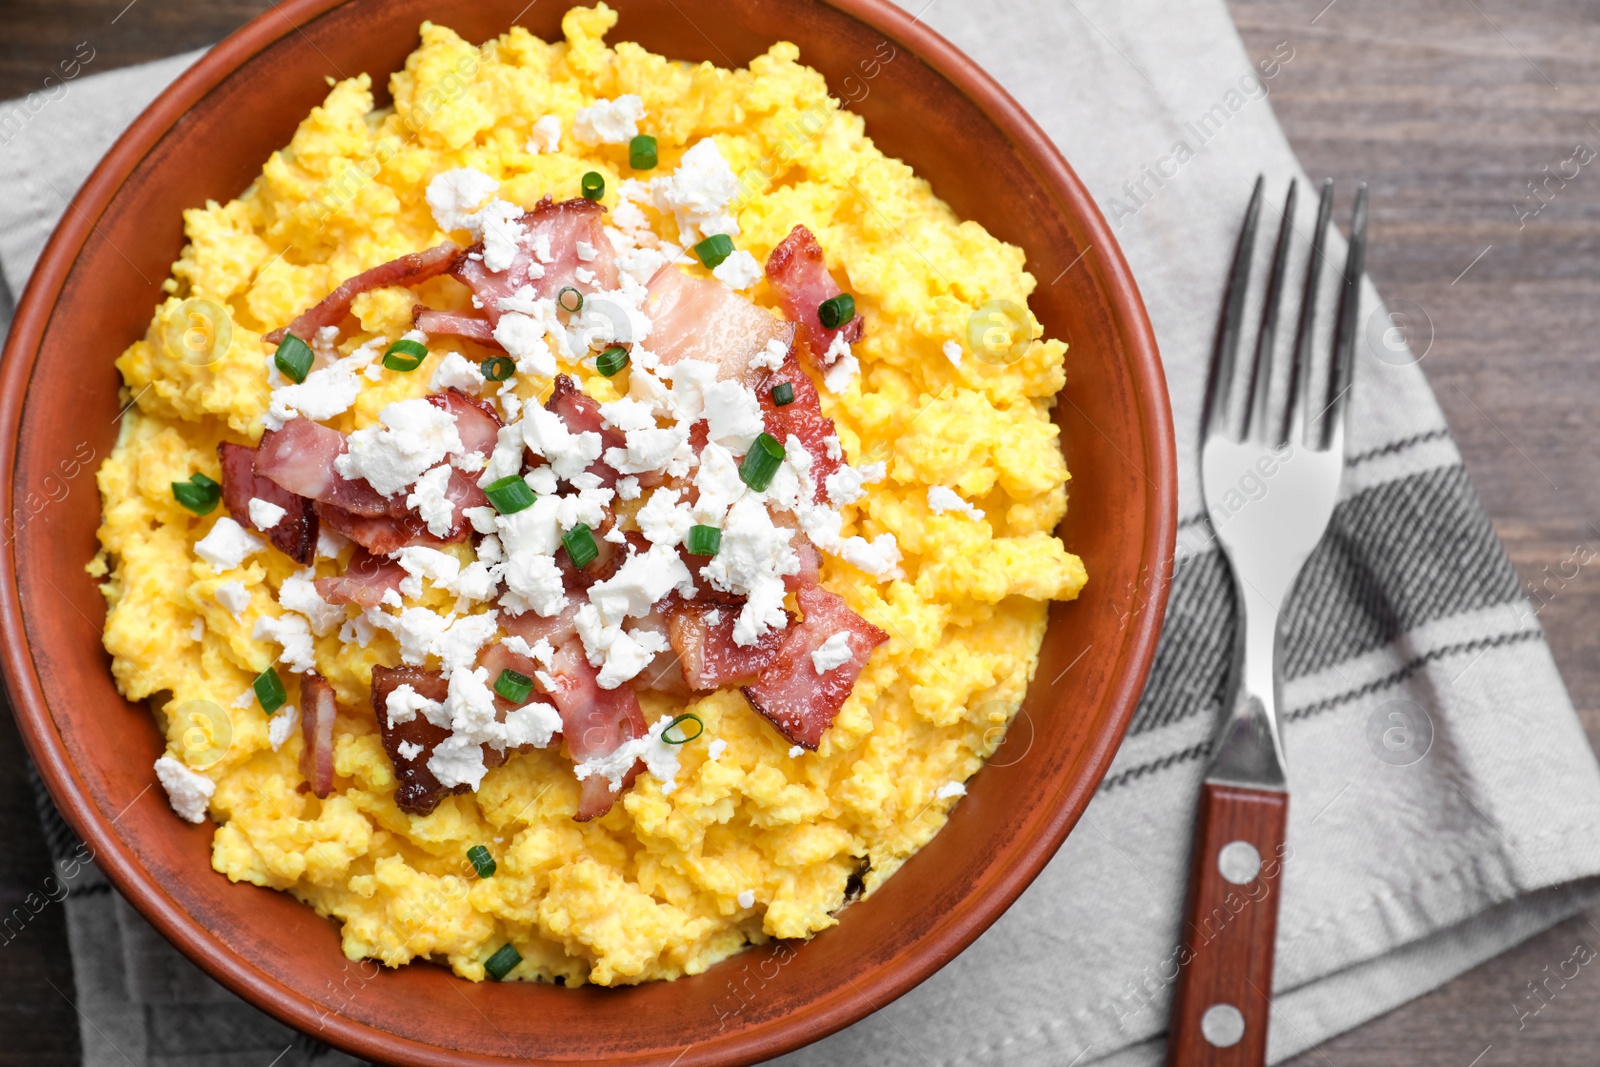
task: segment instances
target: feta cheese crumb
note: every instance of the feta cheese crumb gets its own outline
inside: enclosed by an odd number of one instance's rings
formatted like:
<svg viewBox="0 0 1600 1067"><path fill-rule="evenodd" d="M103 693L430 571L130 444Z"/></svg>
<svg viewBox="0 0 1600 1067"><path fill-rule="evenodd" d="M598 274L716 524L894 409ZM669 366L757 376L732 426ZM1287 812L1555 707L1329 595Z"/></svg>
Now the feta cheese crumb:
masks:
<svg viewBox="0 0 1600 1067"><path fill-rule="evenodd" d="M715 267L712 271L713 276L731 288L737 290L744 290L756 284L763 276L761 267L752 254L745 250L740 249L735 251Z"/></svg>
<svg viewBox="0 0 1600 1067"><path fill-rule="evenodd" d="M337 558L341 551L350 544L348 539L325 524L320 524L316 549L316 558L323 559L332 559Z"/></svg>
<svg viewBox="0 0 1600 1067"><path fill-rule="evenodd" d="M426 471L442 462L446 456L463 449L454 415L422 398L389 403L379 414L379 425L357 430L348 438L348 451L334 460L336 472L347 478L364 478L380 495L391 496L411 485Z"/></svg>
<svg viewBox="0 0 1600 1067"><path fill-rule="evenodd" d="M963 350L960 344L953 340L946 340L942 346L942 353L953 366L960 367L963 356Z"/></svg>
<svg viewBox="0 0 1600 1067"><path fill-rule="evenodd" d="M788 756L791 758L797 758L803 754L805 750L801 745L795 744L788 751Z"/></svg>
<svg viewBox="0 0 1600 1067"><path fill-rule="evenodd" d="M269 742L273 751L277 751L300 726L300 714L293 705L287 705L271 716L268 731Z"/></svg>
<svg viewBox="0 0 1600 1067"><path fill-rule="evenodd" d="M217 603L226 609L237 619L238 615L249 606L251 598L249 592L241 581L231 580L219 584L214 591L214 596Z"/></svg>
<svg viewBox="0 0 1600 1067"><path fill-rule="evenodd" d="M975 521L983 520L985 512L964 499L951 489L945 486L935 485L929 487L927 495L928 507L935 513L958 511Z"/></svg>
<svg viewBox="0 0 1600 1067"><path fill-rule="evenodd" d="M561 121L558 116L551 114L542 117L532 124L531 134L524 149L531 154L552 153L559 151L561 136Z"/></svg>
<svg viewBox="0 0 1600 1067"><path fill-rule="evenodd" d="M423 746L419 743L407 741L402 741L397 746L397 751L401 758L405 760L415 760L421 755L424 750Z"/></svg>
<svg viewBox="0 0 1600 1067"><path fill-rule="evenodd" d="M778 370L785 362L789 349L782 341L774 338L768 341L762 351L758 353L751 359L750 364L751 369L765 369Z"/></svg>
<svg viewBox="0 0 1600 1067"><path fill-rule="evenodd" d="M947 799L966 795L967 790L964 783L952 781L939 787L935 794L937 799Z"/></svg>
<svg viewBox="0 0 1600 1067"><path fill-rule="evenodd" d="M313 568L308 567L284 579L279 589L278 601L281 607L306 617L313 633L320 636L329 632L344 619L344 605L330 604L319 594L314 585L315 572Z"/></svg>
<svg viewBox="0 0 1600 1067"><path fill-rule="evenodd" d="M406 506L415 509L426 524L430 533L439 538L448 536L454 525L455 504L448 498L447 490L452 474L452 467L447 464L442 464L428 471L416 480L413 490L406 498Z"/></svg>
<svg viewBox="0 0 1600 1067"><path fill-rule="evenodd" d="M432 377L430 385L434 391L442 391L451 388L456 388L473 395L477 395L484 385L486 380L478 365L468 361L460 352L449 352L441 360Z"/></svg>
<svg viewBox="0 0 1600 1067"><path fill-rule="evenodd" d="M166 791L173 810L182 818L192 823L204 822L208 803L215 791L215 783L209 778L193 771L181 762L170 756L164 755L155 761L154 768L158 779Z"/></svg>
<svg viewBox="0 0 1600 1067"><path fill-rule="evenodd" d="M646 115L641 98L633 94L624 94L612 100L601 98L592 106L580 109L574 117L572 135L584 145L613 144L625 143L638 134L638 121Z"/></svg>
<svg viewBox="0 0 1600 1067"><path fill-rule="evenodd" d="M251 521L258 529L265 530L275 528L287 513L283 507L260 498L252 498L248 504L248 513Z"/></svg>
<svg viewBox="0 0 1600 1067"><path fill-rule="evenodd" d="M409 683L396 686L389 694L385 707L389 729L413 721L420 711L431 724L444 725L443 703L422 696Z"/></svg>
<svg viewBox="0 0 1600 1067"><path fill-rule="evenodd" d="M750 908L754 906L755 900L755 893L753 889L745 889L737 894L736 900L740 908Z"/></svg>
<svg viewBox="0 0 1600 1067"><path fill-rule="evenodd" d="M662 795L668 795L676 789L675 777L680 767L678 746L661 741L662 735L674 720L671 715L662 715L645 736L628 741L608 755L592 757L575 766L576 776L580 782L595 774L605 778L612 793L620 792L622 780L637 760L643 760L649 774L660 781Z"/></svg>
<svg viewBox="0 0 1600 1067"><path fill-rule="evenodd" d="M671 175L651 179L650 188L655 206L663 212L670 212L675 216L679 233L678 239L686 248L713 234L736 235L740 232L737 221L727 208L740 191L740 184L713 139L707 137L695 144L683 156L678 167Z"/></svg>
<svg viewBox="0 0 1600 1067"><path fill-rule="evenodd" d="M587 241L581 240L577 240L574 247L578 260L585 263L592 262L596 259L597 253L594 245Z"/></svg>
<svg viewBox="0 0 1600 1067"><path fill-rule="evenodd" d="M726 749L728 743L723 739L717 738L712 740L709 744L707 752L707 759L712 762L718 761L723 753Z"/></svg>
<svg viewBox="0 0 1600 1067"><path fill-rule="evenodd" d="M470 168L458 168L439 173L429 183L424 197L439 228L446 232L470 229L468 217L486 200L498 190L500 183L483 172Z"/></svg>
<svg viewBox="0 0 1600 1067"><path fill-rule="evenodd" d="M194 545L196 555L220 572L237 568L247 556L263 551L267 547L264 540L247 531L232 518L224 516L218 519L206 536Z"/></svg>
<svg viewBox="0 0 1600 1067"><path fill-rule="evenodd" d="M278 661L287 665L292 673L306 673L315 669L314 647L308 621L305 617L292 612L286 612L279 617L263 616L257 618L252 633L254 640L270 640L280 644L282 649Z"/></svg>
<svg viewBox="0 0 1600 1067"><path fill-rule="evenodd" d="M860 373L859 361L852 351L849 344L841 335L836 335L824 358L829 367L824 374L824 384L829 391L835 394L843 393Z"/></svg>
<svg viewBox="0 0 1600 1067"><path fill-rule="evenodd" d="M810 654L817 674L821 675L836 669L851 660L853 656L849 631L839 631L829 636L825 642Z"/></svg>

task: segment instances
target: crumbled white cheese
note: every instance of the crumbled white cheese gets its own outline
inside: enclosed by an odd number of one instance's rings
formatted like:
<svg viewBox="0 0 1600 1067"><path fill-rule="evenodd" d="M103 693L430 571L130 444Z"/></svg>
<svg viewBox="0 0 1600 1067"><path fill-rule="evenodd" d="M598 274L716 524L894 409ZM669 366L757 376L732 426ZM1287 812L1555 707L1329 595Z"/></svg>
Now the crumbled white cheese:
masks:
<svg viewBox="0 0 1600 1067"><path fill-rule="evenodd" d="M643 284L648 282L670 260L659 250L654 248L640 247L625 251L617 257L617 266L620 272Z"/></svg>
<svg viewBox="0 0 1600 1067"><path fill-rule="evenodd" d="M439 228L446 232L469 229L468 216L499 189L499 182L482 172L471 168L459 168L439 173L429 183L424 197Z"/></svg>
<svg viewBox="0 0 1600 1067"><path fill-rule="evenodd" d="M520 470L525 444L519 423L513 423L501 427L498 432L496 444L481 475L476 484L481 488L514 474ZM469 517L476 511L487 509L466 509ZM475 528L480 532L492 532L478 527L475 521Z"/></svg>
<svg viewBox="0 0 1600 1067"><path fill-rule="evenodd" d="M461 616L455 619L431 641L430 652L438 657L445 672L453 677L475 660L481 648L494 639L498 631L498 615L493 612Z"/></svg>
<svg viewBox="0 0 1600 1067"><path fill-rule="evenodd" d="M557 115L548 114L535 121L532 125L531 134L525 145L525 150L531 154L552 153L559 151L561 136L561 120Z"/></svg>
<svg viewBox="0 0 1600 1067"><path fill-rule="evenodd" d="M273 751L278 751L300 726L300 714L293 704L282 708L271 716L268 729L268 739Z"/></svg>
<svg viewBox="0 0 1600 1067"><path fill-rule="evenodd" d="M192 823L200 823L205 820L208 803L215 791L215 783L209 778L193 771L181 762L170 756L164 755L155 761L154 768L158 779L168 795L170 805L180 817Z"/></svg>
<svg viewBox="0 0 1600 1067"><path fill-rule="evenodd" d="M961 345L953 340L946 340L942 346L942 353L953 366L960 367L964 352Z"/></svg>
<svg viewBox="0 0 1600 1067"><path fill-rule="evenodd" d="M284 579L279 589L278 601L281 607L306 617L312 632L319 636L328 633L344 619L345 610L343 605L330 604L319 594L314 584L315 573L313 568L308 567Z"/></svg>
<svg viewBox="0 0 1600 1067"><path fill-rule="evenodd" d="M631 501L639 498L641 491L639 480L634 476L623 476L617 480L616 489L619 501Z"/></svg>
<svg viewBox="0 0 1600 1067"><path fill-rule="evenodd" d="M638 121L646 115L641 98L633 94L625 94L613 99L599 99L594 105L578 110L574 117L572 132L576 139L586 145L626 143L638 134Z"/></svg>
<svg viewBox="0 0 1600 1067"><path fill-rule="evenodd" d="M841 334L836 335L824 358L829 367L824 374L824 384L829 391L835 394L843 393L860 373L859 361Z"/></svg>
<svg viewBox="0 0 1600 1067"><path fill-rule="evenodd" d="M230 612L235 618L250 605L251 598L250 593L243 583L235 580L230 580L218 584L214 591L214 597L217 603Z"/></svg>
<svg viewBox="0 0 1600 1067"><path fill-rule="evenodd" d="M596 259L597 253L595 247L592 243L580 239L575 242L575 250L578 260L585 263L592 262Z"/></svg>
<svg viewBox="0 0 1600 1067"><path fill-rule="evenodd" d="M360 394L362 386L356 375L373 364L386 339L382 336L371 339L346 357L309 372L302 383L284 383L273 389L269 397L269 410L262 416L265 429L276 430L298 415L320 422L329 420L349 410Z"/></svg>
<svg viewBox="0 0 1600 1067"><path fill-rule="evenodd" d="M967 790L964 783L952 781L939 787L935 794L937 799L947 799L966 795Z"/></svg>
<svg viewBox="0 0 1600 1067"><path fill-rule="evenodd" d="M661 741L662 734L672 724L673 716L663 715L650 729L646 736L630 740L608 755L593 757L576 765L575 774L580 782L596 774L606 779L611 793L620 792L622 780L638 760L643 760L649 774L660 781L662 795L669 795L676 787L675 777L680 768L678 746Z"/></svg>
<svg viewBox="0 0 1600 1067"><path fill-rule="evenodd" d="M455 504L448 498L448 486L453 472L449 464L441 464L425 473L417 479L412 491L406 498L406 506L415 509L427 526L430 533L439 538L447 537L454 525Z"/></svg>
<svg viewBox="0 0 1600 1067"><path fill-rule="evenodd" d="M503 566L502 576L506 589L500 602L506 610L514 614L531 611L542 617L552 617L565 608L567 601L561 571L551 553L515 552Z"/></svg>
<svg viewBox="0 0 1600 1067"><path fill-rule="evenodd" d="M789 349L785 343L775 338L768 341L762 350L752 358L749 365L751 369L765 369L778 370L785 363Z"/></svg>
<svg viewBox="0 0 1600 1067"><path fill-rule="evenodd" d="M839 631L829 636L825 642L810 654L817 674L821 675L836 669L851 660L853 656L849 631Z"/></svg>
<svg viewBox="0 0 1600 1067"><path fill-rule="evenodd" d="M934 513L942 513L950 511L959 511L975 521L982 520L986 513L964 499L951 489L945 486L935 485L929 487L927 496L928 506Z"/></svg>
<svg viewBox="0 0 1600 1067"><path fill-rule="evenodd" d="M728 450L709 442L701 452L699 465L694 481L698 496L694 506L697 520L702 524L721 526L729 508L747 493L747 487L739 475L738 465Z"/></svg>
<svg viewBox="0 0 1600 1067"><path fill-rule="evenodd" d="M636 677L652 662L657 655L668 650L670 645L663 635L654 631L641 629L632 631L616 630L607 634L610 640L604 649L604 660L597 674L597 684L601 689L612 690Z"/></svg>
<svg viewBox="0 0 1600 1067"><path fill-rule="evenodd" d="M204 619L197 617L191 625L189 634L191 641L200 642L205 636L206 628Z"/></svg>
<svg viewBox="0 0 1600 1067"><path fill-rule="evenodd" d="M763 275L758 261L747 251L741 249L733 252L712 270L713 276L734 290L744 290L758 283Z"/></svg>
<svg viewBox="0 0 1600 1067"><path fill-rule="evenodd" d="M249 502L247 508L250 520L260 531L275 528L287 513L283 507L260 498L252 498Z"/></svg>
<svg viewBox="0 0 1600 1067"><path fill-rule="evenodd" d="M718 554L701 571L715 589L748 597L733 628L734 643L744 648L753 645L766 631L786 628L787 618L783 605L785 590L783 577L800 572L799 558L791 543L794 531L787 527L775 526L764 504L752 495L736 501L728 511Z"/></svg>
<svg viewBox="0 0 1600 1067"><path fill-rule="evenodd" d="M317 544L315 552L317 559L333 559L338 557L342 550L350 544L348 539L325 524L320 524L319 528Z"/></svg>
<svg viewBox="0 0 1600 1067"><path fill-rule="evenodd" d="M496 199L472 216L472 221L483 242L482 262L488 271L496 273L504 272L514 263L527 232L520 220L523 213L521 207L500 199Z"/></svg>
<svg viewBox="0 0 1600 1067"><path fill-rule="evenodd" d="M682 543L692 526L696 525L693 507L686 502L680 501L680 490L673 488L663 487L655 490L645 504L635 513L635 520L643 536L653 544L676 546Z"/></svg>
<svg viewBox="0 0 1600 1067"><path fill-rule="evenodd" d="M292 673L306 673L315 669L314 647L308 621L305 617L292 612L286 612L277 617L261 616L257 618L252 633L253 639L274 641L283 648L278 661L287 665Z"/></svg>
<svg viewBox="0 0 1600 1067"><path fill-rule="evenodd" d="M397 746L397 751L400 757L404 760L412 761L417 759L425 749L420 743L408 741L402 741Z"/></svg>
<svg viewBox="0 0 1600 1067"><path fill-rule="evenodd" d="M448 352L440 361L431 379L431 388L435 391L442 391L451 388L456 388L473 395L478 395L486 381L478 365L468 360L459 352Z"/></svg>
<svg viewBox="0 0 1600 1067"><path fill-rule="evenodd" d="M415 482L423 473L463 448L454 415L424 398L389 403L379 414L379 425L357 430L348 437L348 451L334 460L336 472L347 478L364 478L380 495L391 496Z"/></svg>
<svg viewBox="0 0 1600 1067"><path fill-rule="evenodd" d="M601 456L602 440L598 433L589 430L573 434L558 415L541 406L531 405L519 424L524 441L533 453L548 460L558 478L569 479L582 471Z"/></svg>
<svg viewBox="0 0 1600 1067"><path fill-rule="evenodd" d="M858 469L848 465L842 465L825 479L825 488L828 499L833 505L840 507L857 502L866 496L864 485L881 480L883 465L877 464Z"/></svg>
<svg viewBox="0 0 1600 1067"><path fill-rule="evenodd" d="M425 546L407 546L401 548L394 557L409 576L419 580L425 578L439 587L454 591L461 569L460 561L455 557L439 550Z"/></svg>
<svg viewBox="0 0 1600 1067"><path fill-rule="evenodd" d="M716 738L709 743L707 753L707 759L712 762L718 761L723 753L726 749L727 743L724 739Z"/></svg>
<svg viewBox="0 0 1600 1067"><path fill-rule="evenodd" d="M500 642L512 653L532 659L548 669L552 666L554 651L548 639L540 638L531 644L523 637L516 635L509 635Z"/></svg>
<svg viewBox="0 0 1600 1067"><path fill-rule="evenodd" d="M670 473L686 473L692 455L688 425L682 422L671 426L632 430L625 434L625 448L612 447L605 449L605 461L624 475L665 470Z"/></svg>
<svg viewBox="0 0 1600 1067"><path fill-rule="evenodd" d="M385 705L388 726L391 730L400 725L413 721L419 712L431 723L438 725L446 725L443 703L422 696L408 682L391 689Z"/></svg>
<svg viewBox="0 0 1600 1067"><path fill-rule="evenodd" d="M266 547L266 541L247 531L232 518L224 516L219 518L205 537L195 543L195 553L219 572L237 568L247 556L263 551Z"/></svg>
<svg viewBox="0 0 1600 1067"><path fill-rule="evenodd" d="M791 758L797 758L803 754L805 750L801 745L795 744L788 751L788 756Z"/></svg>
<svg viewBox="0 0 1600 1067"><path fill-rule="evenodd" d="M713 139L707 137L695 144L683 156L678 167L671 175L653 178L650 183L653 200L658 209L675 215L681 243L687 247L715 233L736 236L739 232L738 222L727 208L740 191L740 184Z"/></svg>
<svg viewBox="0 0 1600 1067"><path fill-rule="evenodd" d="M756 897L754 889L745 889L738 893L736 897L737 904L741 908L750 908L754 906Z"/></svg>
<svg viewBox="0 0 1600 1067"><path fill-rule="evenodd" d="M764 428L764 420L760 403L753 390L738 381L725 380L713 383L704 389L702 397L704 417L708 427L708 439L736 454L744 454Z"/></svg>
<svg viewBox="0 0 1600 1067"><path fill-rule="evenodd" d="M902 557L893 533L884 533L869 541L857 535L844 539L836 555L862 570L876 577L897 577L899 570L898 565Z"/></svg>
<svg viewBox="0 0 1600 1067"><path fill-rule="evenodd" d="M648 551L629 557L611 578L594 584L589 588L589 599L607 625L620 625L625 618L636 618L648 614L655 602L664 597L675 588L693 589L693 579L676 550L665 545L653 545Z"/></svg>
<svg viewBox="0 0 1600 1067"><path fill-rule="evenodd" d="M505 746L511 748L530 746L541 748L548 746L555 735L562 731L562 720L556 708L542 701L532 701L527 704L508 713L503 724Z"/></svg>
<svg viewBox="0 0 1600 1067"><path fill-rule="evenodd" d="M339 635L340 641L347 645L356 645L362 648L368 647L376 631L369 619L363 615L347 619L340 628Z"/></svg>
<svg viewBox="0 0 1600 1067"><path fill-rule="evenodd" d="M837 461L843 459L842 446L837 434L831 434L826 436L823 440L824 445L828 458Z"/></svg>

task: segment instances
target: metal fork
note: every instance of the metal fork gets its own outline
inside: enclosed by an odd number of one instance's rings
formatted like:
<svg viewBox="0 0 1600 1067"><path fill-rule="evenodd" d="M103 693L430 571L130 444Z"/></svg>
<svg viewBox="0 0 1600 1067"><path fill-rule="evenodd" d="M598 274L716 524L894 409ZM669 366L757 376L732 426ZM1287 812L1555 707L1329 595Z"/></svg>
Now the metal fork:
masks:
<svg viewBox="0 0 1600 1067"><path fill-rule="evenodd" d="M1272 259L1252 361L1242 367L1236 358L1264 189L1258 177L1236 248L1213 357L1202 423L1202 479L1207 512L1232 572L1238 623L1221 721L1201 789L1168 1047L1170 1067L1259 1067L1265 1060L1280 880L1286 859L1287 781L1278 717L1282 609L1305 562L1326 531L1339 489L1365 246L1367 186L1358 185L1324 394L1312 398L1313 341L1323 248L1332 205L1332 180L1324 181L1280 411L1273 412L1274 352L1296 196L1291 182Z"/></svg>

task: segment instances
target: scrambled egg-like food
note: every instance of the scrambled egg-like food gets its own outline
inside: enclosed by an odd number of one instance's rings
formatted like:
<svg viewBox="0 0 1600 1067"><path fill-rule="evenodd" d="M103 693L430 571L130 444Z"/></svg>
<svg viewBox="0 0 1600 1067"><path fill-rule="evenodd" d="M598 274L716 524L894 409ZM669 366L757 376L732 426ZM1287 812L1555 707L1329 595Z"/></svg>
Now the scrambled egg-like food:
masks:
<svg viewBox="0 0 1600 1067"><path fill-rule="evenodd" d="M96 561L109 607L104 639L121 692L153 703L180 771L162 775L174 801L216 821L212 866L231 879L287 891L342 925L344 953L396 966L426 956L475 981L507 943L521 960L508 977L617 985L697 973L753 942L809 936L830 926L847 898L873 889L940 829L969 779L998 745L1033 675L1050 600L1076 597L1086 572L1051 533L1065 512L1067 473L1049 410L1063 382L1063 342L1025 336L1011 359L979 358L967 336L974 311L999 300L1023 308L1034 285L1020 250L961 220L903 163L883 156L791 43L778 43L744 70L674 62L631 43L605 44L617 16L603 5L566 13L563 42L547 43L518 28L479 47L432 23L391 85L393 106L376 109L368 74L338 82L239 198L186 211L187 244L147 333L117 359L131 405L117 447L98 474L104 509ZM873 575L828 555L820 581L886 634L815 753L795 749L732 688L686 700L641 693L648 720L689 709L704 722L704 735L682 746L674 790L643 774L602 819L573 821L580 785L560 745L512 754L472 791L446 797L428 816L406 814L394 802L396 778L368 701L373 668L401 662L395 636L379 630L363 646L329 630L314 638L315 666L337 692L333 792L319 800L300 771L301 733L278 728L253 698L252 682L280 653L255 623L282 614L281 586L302 568L278 551L258 552L221 572L194 549L224 512L196 516L171 488L199 473L219 480L218 443L258 441L269 404L272 346L261 340L357 272L445 239L423 195L433 176L469 166L498 180L503 198L528 206L549 192L570 198L589 170L604 176L608 208L631 170L627 144L587 144L570 133L578 110L634 93L667 174L689 146L711 137L744 187L734 204L739 246L761 260L799 222L812 229L867 322L858 376L840 392L820 391L849 463L886 462L888 476L843 510L845 534L893 535L903 559L893 576ZM417 293L395 286L359 296L338 353L409 330ZM352 407L330 423L345 434L373 424L386 405L428 393L426 373L369 375ZM196 361L184 331L224 329L226 349ZM440 277L420 287L435 305L466 306L460 283ZM588 368L567 368L596 399L615 399L619 383ZM192 297L226 309L226 323L181 320ZM495 861L486 878L466 857L478 845ZM649 219L665 239L677 236L669 210ZM777 304L762 280L745 294L769 308ZM430 359L469 345L435 337ZM530 379L520 390L535 400L550 384ZM338 560L317 558L318 575L337 573ZM300 699L294 675L284 672L290 705Z"/></svg>

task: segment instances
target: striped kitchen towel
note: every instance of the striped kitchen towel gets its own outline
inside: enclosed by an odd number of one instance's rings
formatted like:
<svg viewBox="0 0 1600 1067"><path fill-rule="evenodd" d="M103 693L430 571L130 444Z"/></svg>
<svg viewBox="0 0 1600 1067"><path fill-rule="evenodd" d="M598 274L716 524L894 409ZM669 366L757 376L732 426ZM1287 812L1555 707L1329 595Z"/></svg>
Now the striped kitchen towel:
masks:
<svg viewBox="0 0 1600 1067"><path fill-rule="evenodd" d="M1332 525L1289 607L1284 730L1293 791L1270 1054L1280 1060L1415 997L1577 910L1600 893L1600 774L1519 584L1474 494L1413 350L1370 284L1365 290L1346 479ZM1189 842L1199 781L1220 703L1233 617L1228 578L1198 497L1198 405L1231 246L1255 175L1265 173L1275 201L1301 172L1271 112L1270 89L1296 73L1294 41L1248 56L1221 0L1172 5L1153 0L906 1L907 7L982 62L1040 121L1095 194L1138 278L1163 354L1179 436L1181 526L1168 619L1148 687L1117 762L1069 843L1015 906L968 951L911 993L850 1028L780 1061L796 1065L866 1062L896 1067L1158 1063L1178 948ZM320 1053L211 984L87 874L67 902L87 1064L143 1064L304 1062ZM0 259L18 288L68 196L115 134L192 56L79 80L63 100L35 116L0 156ZM1027 759L1028 723L1020 719L996 760ZM1298 230L1308 236L1316 198L1303 195Z"/></svg>

